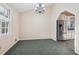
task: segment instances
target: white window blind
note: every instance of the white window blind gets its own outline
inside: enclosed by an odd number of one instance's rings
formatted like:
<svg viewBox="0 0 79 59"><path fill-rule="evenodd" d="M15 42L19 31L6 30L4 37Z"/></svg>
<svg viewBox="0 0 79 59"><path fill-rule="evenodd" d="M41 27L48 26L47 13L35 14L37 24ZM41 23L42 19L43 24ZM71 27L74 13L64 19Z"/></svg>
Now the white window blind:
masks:
<svg viewBox="0 0 79 59"><path fill-rule="evenodd" d="M7 8L1 5L0 6L0 35L7 35L9 32L9 24L10 14L10 10Z"/></svg>

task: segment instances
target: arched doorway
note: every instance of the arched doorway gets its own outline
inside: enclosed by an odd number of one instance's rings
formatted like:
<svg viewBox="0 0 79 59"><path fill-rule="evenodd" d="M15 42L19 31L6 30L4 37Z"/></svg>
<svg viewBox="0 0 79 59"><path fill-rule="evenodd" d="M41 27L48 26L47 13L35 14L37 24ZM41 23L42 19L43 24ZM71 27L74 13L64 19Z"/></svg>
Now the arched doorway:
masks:
<svg viewBox="0 0 79 59"><path fill-rule="evenodd" d="M72 13L66 10L66 11L60 13L59 17L58 18L56 24L57 22L57 38L58 42L67 47L68 48L72 49L73 50L74 50L74 46L75 32L75 15Z"/></svg>

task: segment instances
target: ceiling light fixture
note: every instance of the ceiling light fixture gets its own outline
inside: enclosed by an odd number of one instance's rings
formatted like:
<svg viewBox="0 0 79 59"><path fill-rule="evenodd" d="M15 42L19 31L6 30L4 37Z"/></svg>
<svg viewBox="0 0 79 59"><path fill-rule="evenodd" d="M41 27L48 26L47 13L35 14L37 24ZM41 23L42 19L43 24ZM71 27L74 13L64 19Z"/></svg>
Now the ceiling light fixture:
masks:
<svg viewBox="0 0 79 59"><path fill-rule="evenodd" d="M38 4L36 4L35 7L35 12L38 14L43 14L45 11L45 5L40 3Z"/></svg>

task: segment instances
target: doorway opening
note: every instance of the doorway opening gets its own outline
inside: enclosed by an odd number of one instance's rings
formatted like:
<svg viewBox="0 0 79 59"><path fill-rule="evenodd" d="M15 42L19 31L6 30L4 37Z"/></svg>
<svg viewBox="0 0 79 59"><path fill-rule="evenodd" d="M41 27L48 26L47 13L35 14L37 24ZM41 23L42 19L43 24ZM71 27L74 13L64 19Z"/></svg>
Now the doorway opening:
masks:
<svg viewBox="0 0 79 59"><path fill-rule="evenodd" d="M74 14L69 12L70 11L65 11L61 13L58 18L56 22L57 26L57 41L62 45L70 49L74 50L74 46L75 34L75 15Z"/></svg>

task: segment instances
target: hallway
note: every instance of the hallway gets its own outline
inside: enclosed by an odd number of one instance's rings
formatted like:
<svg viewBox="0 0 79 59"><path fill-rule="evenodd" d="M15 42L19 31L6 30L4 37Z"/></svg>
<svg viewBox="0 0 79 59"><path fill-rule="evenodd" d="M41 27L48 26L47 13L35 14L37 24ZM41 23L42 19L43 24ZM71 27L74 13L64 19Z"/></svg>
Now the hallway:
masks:
<svg viewBox="0 0 79 59"><path fill-rule="evenodd" d="M63 46L68 48L74 51L74 39L69 39L71 40L61 40L57 42L59 43Z"/></svg>

